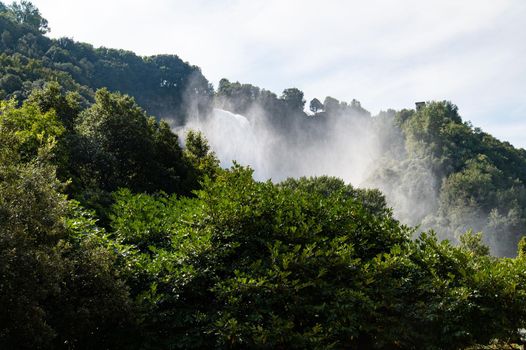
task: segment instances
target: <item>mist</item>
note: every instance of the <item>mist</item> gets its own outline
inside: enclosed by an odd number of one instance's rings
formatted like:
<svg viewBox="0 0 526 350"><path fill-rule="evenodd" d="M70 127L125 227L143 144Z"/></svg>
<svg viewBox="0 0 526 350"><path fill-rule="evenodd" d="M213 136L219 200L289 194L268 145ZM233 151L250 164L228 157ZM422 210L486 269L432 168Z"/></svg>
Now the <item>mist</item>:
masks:
<svg viewBox="0 0 526 350"><path fill-rule="evenodd" d="M254 169L254 177L259 180L270 180L278 182L289 177L328 175L336 176L356 185L363 183L369 174L372 164L379 154L379 144L374 134L358 121L344 120L333 126L325 138L311 138L312 134L299 135L296 131L292 137L278 134L268 124L268 120L261 109L254 107L251 113L244 116L216 108L210 116L203 120L192 120L186 124L185 129L196 129L203 132L224 167L229 167L234 160L243 165L248 165ZM351 135L352 129L362 129L360 133Z"/></svg>
<svg viewBox="0 0 526 350"><path fill-rule="evenodd" d="M217 107L207 117L192 117L178 132L182 137L187 129L199 130L206 136L212 149L220 160L222 167L230 167L234 161L242 165L249 165L254 171L254 176L257 180L279 182L289 177L315 176L328 175L340 178L356 187L365 188L378 188L383 192L397 219L409 225L417 225L428 215L436 210L439 181L425 160L409 162L400 129L393 124L393 113L382 113L378 116L372 117L350 113L346 113L322 117L309 115L306 120L295 121L288 128L276 128L266 111L254 103L242 116Z"/></svg>

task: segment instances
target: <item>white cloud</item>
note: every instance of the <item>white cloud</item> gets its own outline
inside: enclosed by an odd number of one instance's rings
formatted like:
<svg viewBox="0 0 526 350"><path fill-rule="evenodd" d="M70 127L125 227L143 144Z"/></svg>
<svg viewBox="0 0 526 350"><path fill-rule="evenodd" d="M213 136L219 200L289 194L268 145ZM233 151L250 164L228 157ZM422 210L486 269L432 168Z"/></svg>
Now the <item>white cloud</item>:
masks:
<svg viewBox="0 0 526 350"><path fill-rule="evenodd" d="M131 0L125 1L33 0L50 22L53 36L72 36L77 40L110 47L130 49L140 54L173 53L201 67L208 78L215 83L223 77L252 83L279 93L286 87L295 86L304 90L308 98L330 95L343 100L359 99L365 107L376 113L379 109L411 107L415 100L448 99L459 105L462 114L476 125L484 125L501 139L513 138L514 145L526 147L526 141L510 132L520 117L526 117L524 107L526 84L526 34L524 23L526 4L523 0L401 0L397 1L381 0L356 1L333 0L318 1L280 0L203 0L185 1L153 0L147 1ZM492 128L495 124L512 126L508 128Z"/></svg>

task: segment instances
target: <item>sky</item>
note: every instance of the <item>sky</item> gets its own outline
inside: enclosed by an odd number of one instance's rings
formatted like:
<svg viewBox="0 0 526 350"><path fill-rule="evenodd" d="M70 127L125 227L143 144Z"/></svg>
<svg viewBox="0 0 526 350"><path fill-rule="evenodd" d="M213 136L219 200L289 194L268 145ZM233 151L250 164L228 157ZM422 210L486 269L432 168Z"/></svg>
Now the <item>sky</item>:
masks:
<svg viewBox="0 0 526 350"><path fill-rule="evenodd" d="M449 100L457 105L463 118L487 132L518 147L526 147L526 0L317 0L89 0L31 0L49 21L51 38L65 36L94 45L131 50L140 55L174 54L199 67L215 87L221 78L253 84L280 94L285 88L296 87L303 91L307 100L331 96L343 101L359 100L363 106L374 114L387 109L413 108L416 101Z"/></svg>

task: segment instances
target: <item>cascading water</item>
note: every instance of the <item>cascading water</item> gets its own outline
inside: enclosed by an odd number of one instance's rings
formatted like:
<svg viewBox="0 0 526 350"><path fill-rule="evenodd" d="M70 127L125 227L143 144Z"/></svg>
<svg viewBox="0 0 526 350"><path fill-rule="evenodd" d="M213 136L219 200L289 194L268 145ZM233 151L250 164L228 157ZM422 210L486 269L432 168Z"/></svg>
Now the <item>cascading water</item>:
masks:
<svg viewBox="0 0 526 350"><path fill-rule="evenodd" d="M255 171L255 177L261 179L271 176L269 172L264 170L269 167L263 161L263 156L262 151L265 145L270 139L265 137L264 133L256 132L256 128L245 116L216 108L212 112L205 120L193 120L186 124L182 131L190 129L198 130L203 132L208 141L211 148L216 154L220 161L222 167L230 167L234 161L243 165L250 165Z"/></svg>
<svg viewBox="0 0 526 350"><path fill-rule="evenodd" d="M245 116L216 108L205 118L196 118L188 122L182 130L193 129L203 132L213 150L219 159L222 167L231 167L233 160L243 165L249 165L254 171L254 178L264 181L270 179L277 181L290 177L325 175L337 176L356 185L360 185L368 175L370 164L377 155L376 139L372 137L367 127L362 125L359 120L342 118L331 126L325 137L308 137L298 138L297 130L290 130L285 133L279 133L269 125L268 116L262 111L254 108ZM361 134L356 131L351 139L348 134L348 130L362 130Z"/></svg>

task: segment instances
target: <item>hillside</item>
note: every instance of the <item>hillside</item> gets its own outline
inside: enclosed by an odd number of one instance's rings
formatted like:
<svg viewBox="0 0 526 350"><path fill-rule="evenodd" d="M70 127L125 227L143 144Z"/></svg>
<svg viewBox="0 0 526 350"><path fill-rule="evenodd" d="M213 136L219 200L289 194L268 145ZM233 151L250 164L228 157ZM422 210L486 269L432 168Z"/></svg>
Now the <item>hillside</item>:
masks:
<svg viewBox="0 0 526 350"><path fill-rule="evenodd" d="M14 96L19 99L27 98L32 89L43 86L46 81L56 81L70 91L77 91L87 100L92 102L95 90L102 87L134 96L137 101L149 113L161 118L170 119L178 124L182 123L188 110L197 110L202 113L207 113L213 93L212 88L198 67L188 64L175 55L160 55L148 57L140 57L129 51L103 48L94 48L90 44L76 42L68 38L50 39L44 35L47 29L39 28L41 22L37 20L35 25L27 20L18 20L12 12L5 10L0 13L0 97L7 98Z"/></svg>

